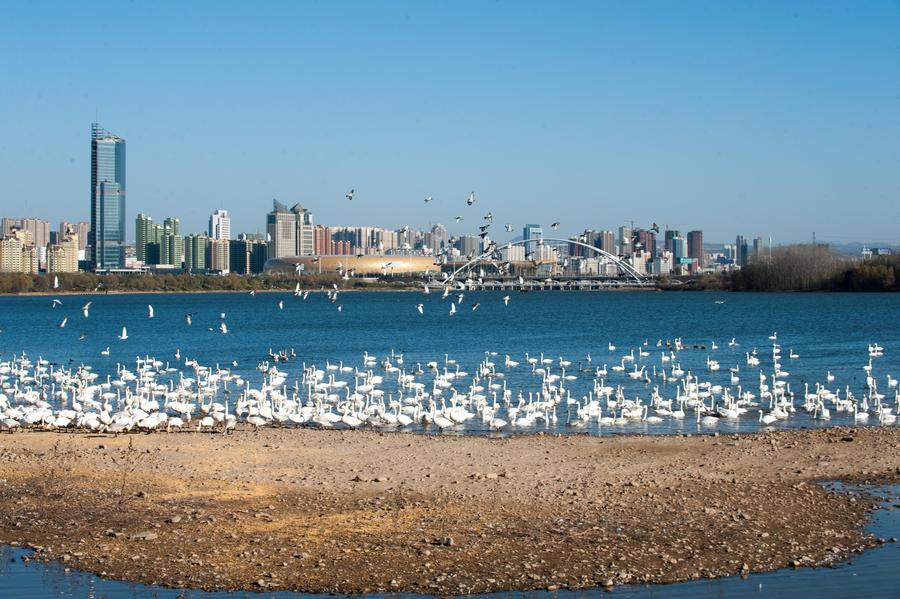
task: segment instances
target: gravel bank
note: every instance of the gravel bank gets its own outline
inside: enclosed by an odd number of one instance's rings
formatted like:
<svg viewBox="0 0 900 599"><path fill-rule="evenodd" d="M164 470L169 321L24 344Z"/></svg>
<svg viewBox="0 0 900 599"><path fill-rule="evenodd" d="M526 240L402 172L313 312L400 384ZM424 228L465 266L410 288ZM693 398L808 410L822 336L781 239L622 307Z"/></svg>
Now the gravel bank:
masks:
<svg viewBox="0 0 900 599"><path fill-rule="evenodd" d="M287 589L296 591L350 593L380 591L451 594L676 581L827 563L877 542L861 532L873 502L865 496L828 492L816 483L823 480L900 481L900 428L836 428L728 436L658 437L519 436L500 439L368 432L269 429L241 430L232 435L190 433L110 436L40 432L0 434L0 542L33 546L41 559L58 559L75 567L125 580L208 589Z"/></svg>

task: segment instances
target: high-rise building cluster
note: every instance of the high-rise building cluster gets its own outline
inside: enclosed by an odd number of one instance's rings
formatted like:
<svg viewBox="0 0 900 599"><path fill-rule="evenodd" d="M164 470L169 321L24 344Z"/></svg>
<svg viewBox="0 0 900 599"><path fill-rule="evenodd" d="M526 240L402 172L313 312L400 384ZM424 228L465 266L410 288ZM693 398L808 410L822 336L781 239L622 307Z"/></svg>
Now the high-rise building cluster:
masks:
<svg viewBox="0 0 900 599"><path fill-rule="evenodd" d="M694 274L706 268L708 262L703 243L703 232L699 230L690 231L685 235L679 230L667 228L663 233L662 240L658 240L659 228L655 226L648 229L631 226L620 226L616 232L610 230L596 231L588 229L578 236L569 239L568 253L573 269L592 274L612 274L616 267L614 263L603 260L601 253L591 248L596 248L607 254L622 258L639 273L652 276Z"/></svg>
<svg viewBox="0 0 900 599"><path fill-rule="evenodd" d="M230 211L218 208L210 216L207 230L200 233L182 233L180 218L171 215L158 224L145 212L136 214L134 250L126 244L126 184L125 139L91 123L90 222L61 222L58 230L51 230L49 221L36 218L1 218L0 223L0 272L75 272L81 267L100 272L178 271L193 273L246 274L262 272L268 259L323 255L386 255L403 254L431 256L438 262L458 267L488 251L507 263L529 263L535 270L548 269L574 274L615 276L619 269L612 257L626 261L636 272L648 275L693 274L713 265L743 266L762 256L765 250L761 237L750 242L738 235L733 246L726 243L724 253L713 256L706 254L701 230L682 231L666 227L661 236L659 226L644 228L623 225L614 230L585 229L582 234L561 241L546 238L541 224L525 224L517 244L492 242L488 225L481 226L478 234L451 236L444 225L438 223L425 230L363 226L327 226L315 223L312 212L300 202L290 207L274 199L265 221L265 234L242 234L232 237Z"/></svg>
<svg viewBox="0 0 900 599"><path fill-rule="evenodd" d="M85 259L84 241L89 227L89 223L61 223L59 232L50 230L50 221L34 218L1 218L0 223L0 272L13 272L29 274L35 274L41 271L53 273L78 272L79 262Z"/></svg>

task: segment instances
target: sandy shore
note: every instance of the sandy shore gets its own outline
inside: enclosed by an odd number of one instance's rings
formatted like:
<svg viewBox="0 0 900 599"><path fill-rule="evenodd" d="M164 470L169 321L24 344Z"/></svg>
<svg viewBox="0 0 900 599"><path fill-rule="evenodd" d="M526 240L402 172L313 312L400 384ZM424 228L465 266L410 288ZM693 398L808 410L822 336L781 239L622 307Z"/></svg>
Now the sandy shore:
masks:
<svg viewBox="0 0 900 599"><path fill-rule="evenodd" d="M828 492L815 483L824 479L900 481L900 428L835 429L732 436L654 437L521 436L499 439L347 431L281 430L239 431L233 435L191 433L109 436L39 432L0 434L0 542L36 546L39 556L112 577L141 582L209 589L286 589L315 592L405 591L446 594L678 581L829 562L877 542L861 532L873 502L864 496Z"/></svg>

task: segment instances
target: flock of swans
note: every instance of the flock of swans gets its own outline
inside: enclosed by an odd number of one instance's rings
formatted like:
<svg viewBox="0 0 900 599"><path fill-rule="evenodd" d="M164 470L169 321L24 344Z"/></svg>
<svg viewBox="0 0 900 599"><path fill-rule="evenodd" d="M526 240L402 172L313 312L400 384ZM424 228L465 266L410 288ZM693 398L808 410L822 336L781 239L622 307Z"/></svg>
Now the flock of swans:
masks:
<svg viewBox="0 0 900 599"><path fill-rule="evenodd" d="M900 412L897 378L876 373L877 361L885 350L875 343L868 347L868 362L860 366L865 383L854 390L848 383L841 387L829 370L821 381L793 388L784 362L801 358L791 349L784 356L776 334L771 335L769 348L742 352L736 339L727 344L735 364L722 371L719 345L688 345L681 340L645 342L623 353L609 342L607 363L598 365L589 353L579 360L525 353L520 359L487 351L470 373L448 355L428 362L413 362L397 351L381 357L365 352L357 364L327 361L322 365L304 363L292 375L285 364L296 355L291 349L273 353L250 374L241 375L232 368L202 364L177 352L172 363L146 356L137 357L132 368L120 362L105 378L87 364L69 367L21 354L0 363L0 430L11 432L24 429L73 430L113 433L188 430L227 433L239 426L302 426L475 432L502 431L506 432L589 427L595 430L645 431L672 425L712 431L723 422L748 428L776 426L804 413L811 420L894 425ZM683 365L692 361L696 371Z"/></svg>

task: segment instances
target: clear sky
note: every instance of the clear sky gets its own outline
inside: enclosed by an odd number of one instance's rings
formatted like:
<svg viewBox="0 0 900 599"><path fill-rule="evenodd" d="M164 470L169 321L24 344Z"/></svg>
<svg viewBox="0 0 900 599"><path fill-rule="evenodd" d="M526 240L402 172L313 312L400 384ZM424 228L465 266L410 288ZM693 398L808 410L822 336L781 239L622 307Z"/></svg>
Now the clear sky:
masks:
<svg viewBox="0 0 900 599"><path fill-rule="evenodd" d="M273 198L310 207L318 223L418 227L441 221L453 232L476 226L490 209L499 223L562 223L560 233L616 227L627 222L703 229L709 241L733 240L735 234L773 236L775 243L810 239L900 242L900 3L888 1L802 2L676 1L499 2L418 0L409 2L4 2L0 30L0 214L61 219L89 219L89 130L92 119L127 139L129 239L137 212L181 217L185 232L202 231L214 208L231 210L233 232L262 230ZM475 207L464 204L471 190L478 194ZM358 192L351 205L343 196L352 187Z"/></svg>

